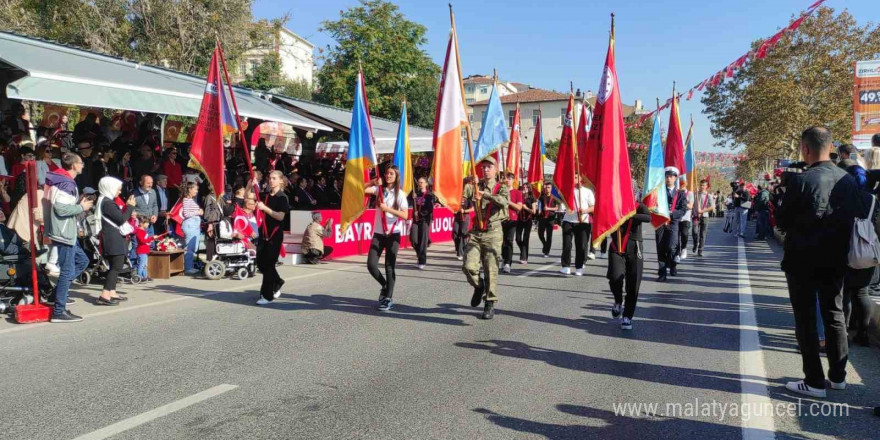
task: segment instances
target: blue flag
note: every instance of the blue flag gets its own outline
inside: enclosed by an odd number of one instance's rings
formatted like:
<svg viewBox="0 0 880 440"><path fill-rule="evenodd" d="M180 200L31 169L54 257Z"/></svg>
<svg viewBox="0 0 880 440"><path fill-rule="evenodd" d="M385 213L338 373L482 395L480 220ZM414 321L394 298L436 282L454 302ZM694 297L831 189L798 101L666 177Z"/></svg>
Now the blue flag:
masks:
<svg viewBox="0 0 880 440"><path fill-rule="evenodd" d="M413 190L413 175L409 137L407 111L405 102L402 107L402 112L393 157L393 165L397 166L400 172L401 188L407 195Z"/></svg>
<svg viewBox="0 0 880 440"><path fill-rule="evenodd" d="M654 124L652 138L647 157L647 162L645 172L645 181L643 189L643 203L648 207L652 214L652 223L655 227L668 222L670 218L668 200L665 183L664 151L661 139L661 126L658 112L654 120Z"/></svg>
<svg viewBox="0 0 880 440"><path fill-rule="evenodd" d="M509 133L506 124L506 118L504 114L500 99L497 92L497 87L493 86L488 103L488 105L482 119L481 130L479 137L474 148L474 157L476 164L493 153L509 141ZM499 163L499 170L503 165Z"/></svg>

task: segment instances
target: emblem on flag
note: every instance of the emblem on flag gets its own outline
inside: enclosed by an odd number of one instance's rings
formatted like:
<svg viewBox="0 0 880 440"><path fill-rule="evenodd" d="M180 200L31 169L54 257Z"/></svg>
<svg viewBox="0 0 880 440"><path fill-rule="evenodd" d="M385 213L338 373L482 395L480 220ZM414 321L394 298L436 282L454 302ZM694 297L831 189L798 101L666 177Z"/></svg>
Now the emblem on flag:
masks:
<svg viewBox="0 0 880 440"><path fill-rule="evenodd" d="M597 100L600 104L604 104L612 92L614 88L614 78L613 74L607 66L606 66L603 72L602 80L600 83L600 88L597 96Z"/></svg>

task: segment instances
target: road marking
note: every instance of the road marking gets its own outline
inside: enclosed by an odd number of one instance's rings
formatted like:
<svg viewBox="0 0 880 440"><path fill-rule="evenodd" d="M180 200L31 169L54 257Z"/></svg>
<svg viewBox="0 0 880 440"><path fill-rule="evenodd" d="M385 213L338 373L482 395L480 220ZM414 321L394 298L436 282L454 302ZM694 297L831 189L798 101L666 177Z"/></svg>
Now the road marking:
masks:
<svg viewBox="0 0 880 440"><path fill-rule="evenodd" d="M551 263L546 265L545 265L536 269L532 270L517 276L518 277L522 278L523 277L527 277L533 274L544 271L557 265L557 263Z"/></svg>
<svg viewBox="0 0 880 440"><path fill-rule="evenodd" d="M740 238L738 242L738 293L740 308L740 364L741 386L741 401L744 408L751 410L752 417L742 417L742 435L744 440L775 440L774 412L765 410L773 405L769 396L768 384L763 353L760 345L759 332L752 295L744 240ZM761 380L745 380L746 377L761 378Z"/></svg>
<svg viewBox="0 0 880 440"><path fill-rule="evenodd" d="M167 415L171 414L203 401L227 392L237 388L237 385L222 384L201 392L124 420L76 438L73 440L102 440L136 427Z"/></svg>
<svg viewBox="0 0 880 440"><path fill-rule="evenodd" d="M261 282L244 285L238 285L228 288L203 294L182 296L140 305L116 308L109 310L81 315L85 318L89 318L103 316L132 311L145 308L163 305L196 298L203 298L232 291L242 291L251 288L261 286ZM290 277L282 278L286 281L289 281L323 275L350 269L349 267L340 267L338 268ZM20 325L0 330L0 335L30 329L38 328L45 325L49 325L51 323L39 323L37 324Z"/></svg>

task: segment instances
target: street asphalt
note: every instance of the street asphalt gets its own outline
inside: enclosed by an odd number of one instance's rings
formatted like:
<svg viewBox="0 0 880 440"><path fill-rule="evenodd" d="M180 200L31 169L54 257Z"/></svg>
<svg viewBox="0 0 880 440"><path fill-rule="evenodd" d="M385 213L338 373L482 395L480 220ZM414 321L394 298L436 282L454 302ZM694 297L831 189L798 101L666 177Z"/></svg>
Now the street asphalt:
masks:
<svg viewBox="0 0 880 440"><path fill-rule="evenodd" d="M101 286L77 287L71 311L86 317L82 323L20 325L0 320L0 439L620 439L880 438L880 419L870 413L880 402L880 359L877 348L851 348L847 390L830 392L827 400L799 399L784 390L785 381L803 378L784 277L778 268L782 250L776 244L722 234L720 221L713 219L704 257L689 256L668 283L655 283L657 262L652 232L645 231L645 274L632 331L623 331L612 317L605 258L588 262L583 278L558 274L562 231L555 231L552 258L540 257L537 237L532 235L529 265L514 264L513 273L501 276L498 313L492 322L478 319L482 310L468 306L471 293L449 243L432 245L427 268L418 271L412 250L401 251L392 312L375 311L379 290L360 256L313 266L283 266L279 271L287 281L281 298L265 308L255 305L260 278L214 281L177 277L143 286L121 286L131 299L116 308L92 305ZM754 401L787 409L759 417ZM650 407L637 405L658 404L656 414L644 414ZM748 315L756 317L757 327L748 324Z"/></svg>

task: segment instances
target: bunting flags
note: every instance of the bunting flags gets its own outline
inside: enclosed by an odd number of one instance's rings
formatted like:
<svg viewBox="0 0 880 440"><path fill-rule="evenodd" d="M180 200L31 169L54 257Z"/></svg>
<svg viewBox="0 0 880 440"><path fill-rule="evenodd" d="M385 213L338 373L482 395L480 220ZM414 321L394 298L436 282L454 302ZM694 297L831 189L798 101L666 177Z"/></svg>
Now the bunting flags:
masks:
<svg viewBox="0 0 880 440"><path fill-rule="evenodd" d="M667 136L665 150L664 163L666 167L672 166L677 169L679 175L683 174L685 169L684 152L684 145L680 121L678 106L678 99L673 98L672 104L669 125L667 132Z"/></svg>
<svg viewBox="0 0 880 440"><path fill-rule="evenodd" d="M521 146L520 123L520 107L517 103L512 126L510 132L508 150L505 169L508 172L512 172L515 176L513 184L515 188L519 188L522 179L521 172L522 167Z"/></svg>
<svg viewBox="0 0 880 440"><path fill-rule="evenodd" d="M401 188L405 194L409 194L413 188L413 173L411 157L411 152L409 138L408 121L405 101L402 106L400 123L394 150L392 163L400 169Z"/></svg>
<svg viewBox="0 0 880 440"><path fill-rule="evenodd" d="M693 119L691 119L689 130L686 139L685 164L685 168L684 172L688 190L695 192L698 188L698 183L699 181L697 173L696 164L695 150L693 138L693 132L694 126Z"/></svg>
<svg viewBox="0 0 880 440"><path fill-rule="evenodd" d="M661 125L658 111L655 117L651 142L647 156L647 162L645 172L645 179L643 187L643 202L652 213L652 224L657 227L666 223L670 218L667 193L665 189L665 179L664 154L661 136Z"/></svg>
<svg viewBox="0 0 880 440"><path fill-rule="evenodd" d="M558 192L558 196L566 206L572 209L577 209L575 194L575 176L579 172L578 165L575 158L577 145L575 136L573 115L574 103L574 97L570 93L566 115L563 119L563 126L558 149L556 165L553 177L554 186Z"/></svg>
<svg viewBox="0 0 880 440"><path fill-rule="evenodd" d="M589 149L590 145L588 142L590 119L590 111L585 101L582 105L580 119L577 134L577 139L579 166L580 174L585 178L584 185L595 191L598 163L598 150L595 148Z"/></svg>
<svg viewBox="0 0 880 440"><path fill-rule="evenodd" d="M232 104L231 90L224 86L221 75L222 53L218 42L212 55L206 86L198 118L193 131L192 145L190 149L189 167L201 171L206 177L214 194L219 198L225 190L225 171L223 139L227 134L235 133L239 130L238 122L235 117Z"/></svg>
<svg viewBox="0 0 880 440"><path fill-rule="evenodd" d="M544 180L544 169L545 151L543 135L541 125L542 118L539 113L534 129L533 139L527 176L535 197L540 196Z"/></svg>
<svg viewBox="0 0 880 440"><path fill-rule="evenodd" d="M463 187L462 170L465 151L462 138L462 128L467 127L468 118L464 103L464 99L459 62L457 36L453 20L446 54L438 99L434 126L433 139L434 160L432 166L432 174L434 178L434 193L440 202L454 212L459 212Z"/></svg>
<svg viewBox="0 0 880 440"><path fill-rule="evenodd" d="M613 15L612 16L611 31L604 69L598 90L592 126L589 135L587 151L596 151L597 162L596 178L593 182L596 188L595 193L596 204L592 216L592 238L593 246L599 246L602 240L620 227L622 223L634 215L637 207L634 193L625 129L615 57L615 35Z"/></svg>
<svg viewBox="0 0 880 440"><path fill-rule="evenodd" d="M362 71L357 74L351 123L348 143L349 143L345 168L344 182L341 200L341 207L340 224L344 235L352 223L363 213L365 206L365 184L369 174L369 169L376 166L377 160L368 106L365 93L365 86Z"/></svg>

